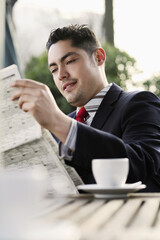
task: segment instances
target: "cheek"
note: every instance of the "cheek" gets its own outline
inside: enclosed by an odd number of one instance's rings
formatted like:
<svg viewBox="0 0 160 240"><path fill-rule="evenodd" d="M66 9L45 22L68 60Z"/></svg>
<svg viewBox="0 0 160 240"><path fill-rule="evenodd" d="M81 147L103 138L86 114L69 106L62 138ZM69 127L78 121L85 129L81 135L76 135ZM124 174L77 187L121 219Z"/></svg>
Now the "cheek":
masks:
<svg viewBox="0 0 160 240"><path fill-rule="evenodd" d="M80 72L81 76L81 78L83 81L85 85L89 85L93 80L95 76L94 71L91 70L91 68L88 68L87 66L83 68L82 68Z"/></svg>
<svg viewBox="0 0 160 240"><path fill-rule="evenodd" d="M85 80L87 76L87 79L90 74L88 68L85 66L81 66L83 67L78 67L80 68L76 69L76 72L77 78L83 80L81 81L85 81Z"/></svg>
<svg viewBox="0 0 160 240"><path fill-rule="evenodd" d="M54 80L54 82L58 90L61 92L61 82L59 81Z"/></svg>

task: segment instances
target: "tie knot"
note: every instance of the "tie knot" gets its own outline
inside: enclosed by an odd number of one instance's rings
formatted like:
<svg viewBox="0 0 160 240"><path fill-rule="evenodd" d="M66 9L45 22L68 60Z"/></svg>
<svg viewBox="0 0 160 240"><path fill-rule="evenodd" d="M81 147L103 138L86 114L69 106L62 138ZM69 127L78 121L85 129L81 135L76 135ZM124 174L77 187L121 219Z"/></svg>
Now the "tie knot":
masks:
<svg viewBox="0 0 160 240"><path fill-rule="evenodd" d="M76 120L83 123L85 122L85 118L86 118L88 114L85 108L83 106L78 112L76 116Z"/></svg>

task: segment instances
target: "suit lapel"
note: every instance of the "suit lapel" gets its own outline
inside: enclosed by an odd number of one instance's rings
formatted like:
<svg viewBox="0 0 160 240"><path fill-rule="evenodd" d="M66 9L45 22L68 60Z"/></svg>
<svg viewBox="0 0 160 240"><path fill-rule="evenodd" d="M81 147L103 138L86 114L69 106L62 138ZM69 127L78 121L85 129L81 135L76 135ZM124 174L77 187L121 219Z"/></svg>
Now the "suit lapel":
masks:
<svg viewBox="0 0 160 240"><path fill-rule="evenodd" d="M95 116L92 121L91 126L98 129L102 129L104 123L109 116L113 110L115 105L114 103L118 100L120 95L122 91L122 89L120 87L113 83L111 87L105 96L102 102L97 111Z"/></svg>

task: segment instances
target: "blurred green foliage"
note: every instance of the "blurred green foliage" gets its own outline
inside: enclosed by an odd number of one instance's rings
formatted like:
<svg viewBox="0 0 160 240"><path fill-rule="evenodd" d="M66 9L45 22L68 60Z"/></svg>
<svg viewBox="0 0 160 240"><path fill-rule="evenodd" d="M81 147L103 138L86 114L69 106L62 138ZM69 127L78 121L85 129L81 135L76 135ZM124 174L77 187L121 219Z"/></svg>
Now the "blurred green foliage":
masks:
<svg viewBox="0 0 160 240"><path fill-rule="evenodd" d="M107 77L107 79L109 83L114 82L118 85L125 90L126 88L127 90L127 81L128 81L132 82L132 77L133 73L137 72L138 70L136 66L136 62L134 58L130 57L126 52L124 52L117 48L107 42L103 45L103 47L106 53L106 59L105 70Z"/></svg>
<svg viewBox="0 0 160 240"><path fill-rule="evenodd" d="M105 69L108 81L109 82L114 82L124 89L126 89L126 82L128 81L132 81L132 75L136 70L136 61L125 52L120 51L119 49L107 43L106 42L103 46L103 47L106 53L106 64ZM74 110L75 108L69 105L65 99L58 90L53 81L52 76L48 68L47 61L47 54L45 51L41 56L37 57L32 57L28 63L27 64L25 68L24 74L26 78L33 79L40 82L47 84L55 98L58 105L63 112L67 114L68 113Z"/></svg>
<svg viewBox="0 0 160 240"><path fill-rule="evenodd" d="M144 85L145 90L150 91L157 95L159 98L160 96L160 73L159 75L153 76L149 79L148 79L143 82L143 87Z"/></svg>

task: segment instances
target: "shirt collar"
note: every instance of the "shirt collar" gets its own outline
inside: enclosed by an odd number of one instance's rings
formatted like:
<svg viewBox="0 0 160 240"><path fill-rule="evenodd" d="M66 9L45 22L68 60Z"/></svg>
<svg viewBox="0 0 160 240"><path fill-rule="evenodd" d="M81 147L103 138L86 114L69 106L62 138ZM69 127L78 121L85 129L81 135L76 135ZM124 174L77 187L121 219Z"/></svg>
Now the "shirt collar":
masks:
<svg viewBox="0 0 160 240"><path fill-rule="evenodd" d="M84 105L86 106L84 106L87 111L89 115L89 116L93 118L101 103L104 97L109 90L112 85L112 84L113 83L109 84L105 87L96 95L90 100L89 100L87 104ZM77 112L81 109L77 107L76 113Z"/></svg>
<svg viewBox="0 0 160 240"><path fill-rule="evenodd" d="M110 84L108 85L104 88L95 96L84 106L88 112L89 113L97 111L104 97L110 88L112 84Z"/></svg>

